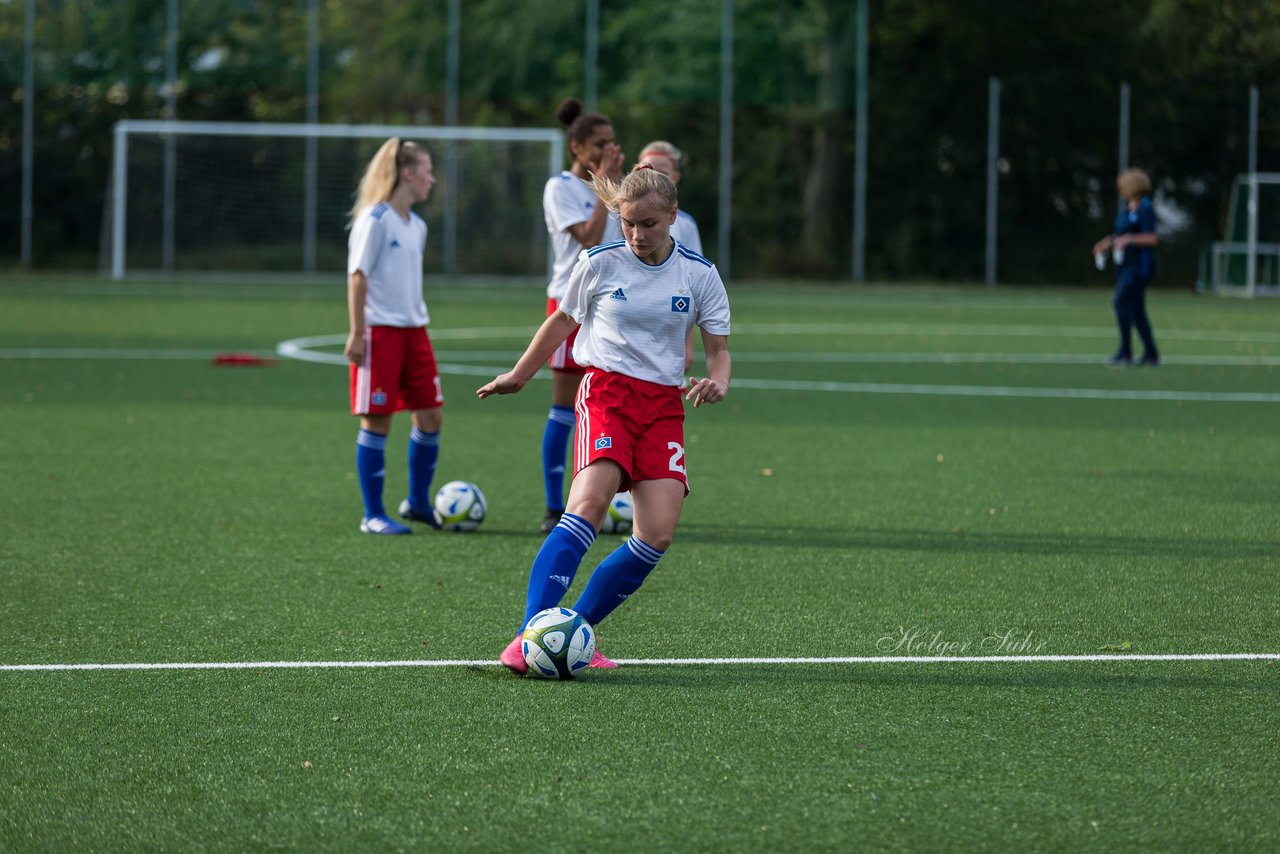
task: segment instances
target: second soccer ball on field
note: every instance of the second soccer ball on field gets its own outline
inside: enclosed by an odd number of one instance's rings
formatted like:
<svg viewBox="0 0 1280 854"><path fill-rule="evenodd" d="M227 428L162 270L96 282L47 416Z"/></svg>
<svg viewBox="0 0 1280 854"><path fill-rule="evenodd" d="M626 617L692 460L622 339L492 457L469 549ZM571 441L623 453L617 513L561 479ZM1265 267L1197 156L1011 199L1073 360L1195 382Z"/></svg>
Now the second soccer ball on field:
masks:
<svg viewBox="0 0 1280 854"><path fill-rule="evenodd" d="M469 532L477 529L486 516L487 506L483 493L474 483L462 481L454 481L444 484L439 490L435 498L435 508L441 515L444 530Z"/></svg>
<svg viewBox="0 0 1280 854"><path fill-rule="evenodd" d="M629 534L632 530L634 518L634 509L631 492L621 492L616 494L610 503L602 524L601 532L613 534Z"/></svg>

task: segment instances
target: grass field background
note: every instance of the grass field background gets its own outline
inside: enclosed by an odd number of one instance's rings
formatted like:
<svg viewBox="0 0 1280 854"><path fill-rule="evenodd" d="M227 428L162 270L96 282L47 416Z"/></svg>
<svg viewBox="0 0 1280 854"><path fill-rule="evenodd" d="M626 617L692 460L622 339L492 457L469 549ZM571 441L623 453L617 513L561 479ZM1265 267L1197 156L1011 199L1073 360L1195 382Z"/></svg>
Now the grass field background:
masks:
<svg viewBox="0 0 1280 854"><path fill-rule="evenodd" d="M496 666L209 670L0 671L0 850L1276 850L1280 845L1280 665L1275 661L1123 661L1134 654L1280 653L1280 442L1280 304L1155 291L1149 303L1166 362L1160 369L1107 370L1114 339L1107 291L734 285L734 385L725 403L689 412L685 432L692 489L674 545L641 592L599 628L603 650L618 659L1113 654L1106 662L631 664L563 685L518 679ZM473 389L515 360L543 311L538 283L427 285L447 403L438 480L472 479L487 492L491 515L475 535L362 536L345 372L334 364L286 359L271 367L214 367L218 351L273 353L279 342L344 331L344 288L247 282L130 284L9 277L0 294L0 664L493 660L517 627L542 504L538 451L549 386L538 380L518 396L476 401ZM388 448L388 505L404 495L407 420L397 419ZM588 556L571 595L619 538L602 536Z"/></svg>

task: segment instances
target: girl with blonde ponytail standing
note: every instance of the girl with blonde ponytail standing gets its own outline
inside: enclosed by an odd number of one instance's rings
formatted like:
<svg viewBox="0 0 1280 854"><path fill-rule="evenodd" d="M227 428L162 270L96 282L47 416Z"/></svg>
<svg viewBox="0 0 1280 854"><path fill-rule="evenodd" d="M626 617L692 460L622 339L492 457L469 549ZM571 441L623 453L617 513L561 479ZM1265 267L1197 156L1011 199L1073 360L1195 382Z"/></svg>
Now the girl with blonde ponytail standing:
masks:
<svg viewBox="0 0 1280 854"><path fill-rule="evenodd" d="M368 164L357 191L349 225L348 284L349 335L343 352L350 363L350 392L352 413L361 419L356 448L356 467L364 504L361 532L395 536L412 533L410 528L391 519L383 504L386 443L393 413L408 409L413 425L408 447L409 495L398 507L401 517L439 528L441 523L432 501L431 484L437 462L444 397L427 327L429 317L423 294L423 261L427 231L426 224L411 208L427 199L435 182L430 154L415 143L392 138L382 145Z"/></svg>

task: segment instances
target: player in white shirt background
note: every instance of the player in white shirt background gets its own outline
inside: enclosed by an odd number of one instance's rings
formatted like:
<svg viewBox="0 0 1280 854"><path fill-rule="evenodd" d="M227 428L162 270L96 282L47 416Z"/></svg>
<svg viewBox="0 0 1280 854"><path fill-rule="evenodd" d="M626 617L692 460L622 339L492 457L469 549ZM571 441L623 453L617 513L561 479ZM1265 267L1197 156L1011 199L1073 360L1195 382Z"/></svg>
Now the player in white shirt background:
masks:
<svg viewBox="0 0 1280 854"><path fill-rule="evenodd" d="M675 185L679 186L684 158L683 152L671 143L664 140L656 140L646 144L642 149L636 164L648 165L670 178ZM677 241L700 255L704 254L700 234L696 220L684 210L678 209L676 219L671 228L671 236ZM694 358L693 334L692 330L686 340L686 371L692 369Z"/></svg>
<svg viewBox="0 0 1280 854"><path fill-rule="evenodd" d="M415 143L391 137L372 157L360 182L351 214L348 259L348 297L349 335L343 352L350 363L351 408L360 420L355 462L365 510L360 529L371 534L410 534L412 529L389 518L383 503L386 443L394 412L409 410L413 424L408 450L409 494L399 507L401 516L440 528L430 491L438 456L444 397L427 327L429 317L423 293L423 258L427 233L426 223L410 208L428 198L435 181L430 154Z"/></svg>
<svg viewBox="0 0 1280 854"><path fill-rule="evenodd" d="M476 390L479 398L518 392L571 332L579 331L573 357L587 368L576 399L575 471L565 513L544 541L530 570L524 619L515 638L499 656L503 664L520 674L527 671L521 647L523 627L534 613L559 604L599 530L610 501L618 490L631 489L635 512L633 535L599 564L573 608L595 627L640 587L671 544L688 488L684 450L682 385L685 381L685 340L691 328L700 327L708 375L688 378L686 398L696 406L723 401L730 382L731 360L727 344L730 327L729 299L716 269L708 260L676 243L669 234L678 209L675 183L648 165L639 165L621 182L597 176L592 183L604 204L618 213L626 243L604 244L581 253L558 309L546 319L513 369ZM597 648L592 667L616 667Z"/></svg>
<svg viewBox="0 0 1280 854"><path fill-rule="evenodd" d="M657 140L646 144L642 149L636 164L646 164L670 178L675 185L679 186L684 158L683 152L671 143L664 140ZM670 233L673 238L698 254L704 254L700 234L696 220L684 210L678 209L676 221L672 225Z"/></svg>
<svg viewBox="0 0 1280 854"><path fill-rule="evenodd" d="M543 205L544 217L553 247L553 273L547 288L547 315L555 313L580 252L603 243L622 241L620 228L587 182L595 174L617 179L621 177L623 157L608 117L584 110L580 101L568 97L558 106L556 117L565 126L569 153L573 161L570 168L549 179L544 190ZM568 440L575 426L574 401L583 370L572 358L572 335L548 358L552 374L552 400L542 440L542 459L546 512L540 529L546 534L555 526L565 508L564 485Z"/></svg>

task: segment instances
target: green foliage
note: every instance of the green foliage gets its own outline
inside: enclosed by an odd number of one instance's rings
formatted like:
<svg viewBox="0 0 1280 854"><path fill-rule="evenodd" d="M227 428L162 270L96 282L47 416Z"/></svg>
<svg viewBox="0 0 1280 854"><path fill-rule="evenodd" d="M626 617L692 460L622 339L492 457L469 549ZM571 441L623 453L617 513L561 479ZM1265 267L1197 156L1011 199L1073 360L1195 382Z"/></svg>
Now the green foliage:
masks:
<svg viewBox="0 0 1280 854"><path fill-rule="evenodd" d="M994 75L1003 83L999 217L1001 280L1026 282L1090 281L1086 249L1108 226L1114 209L1119 86L1128 81L1133 95L1130 161L1152 171L1162 198L1186 215L1187 225L1162 247L1162 282L1181 287L1191 281L1200 244L1221 234L1231 179L1246 168L1247 86L1257 83L1263 94L1260 163L1269 170L1280 153L1274 94L1280 87L1280 9L1274 3L1154 0L1133 4L1088 0L1068 4L870 0L868 267L874 277L973 280L983 275L987 82ZM850 266L854 143L854 2L735 0L733 270L737 276L804 275L844 278ZM39 0L36 25L37 106L36 264L51 265L90 258L98 251L114 121L163 116L165 105L165 0L102 3ZM598 107L612 117L624 149L634 155L651 138L670 138L690 155L681 197L708 237L717 233L721 1L601 3ZM441 123L445 120L448 4L434 0L329 0L320 4L320 117L329 122ZM305 115L307 5L299 0L213 0L182 4L176 115L183 119L301 121ZM584 5L579 1L520 6L498 0L468 0L462 7L458 108L462 124L552 127L555 106L564 96L584 96ZM0 4L0 157L0 196L19 198L24 3ZM0 206L0 258L16 257L19 213L17 203Z"/></svg>

